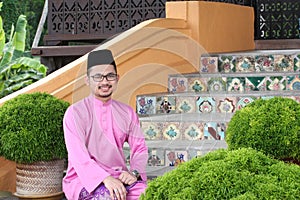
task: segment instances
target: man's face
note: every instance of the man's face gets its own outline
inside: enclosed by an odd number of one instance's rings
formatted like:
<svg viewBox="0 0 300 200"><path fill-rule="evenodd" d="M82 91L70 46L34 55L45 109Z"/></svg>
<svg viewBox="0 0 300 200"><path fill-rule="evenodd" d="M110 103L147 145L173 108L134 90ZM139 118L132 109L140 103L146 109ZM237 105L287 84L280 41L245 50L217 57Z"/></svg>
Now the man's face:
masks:
<svg viewBox="0 0 300 200"><path fill-rule="evenodd" d="M89 70L89 74L86 81L87 81L87 85L89 86L92 93L97 98L103 101L106 101L110 99L112 95L112 93L116 90L119 77L116 73L116 72L113 65L96 65L98 66L94 66Z"/></svg>

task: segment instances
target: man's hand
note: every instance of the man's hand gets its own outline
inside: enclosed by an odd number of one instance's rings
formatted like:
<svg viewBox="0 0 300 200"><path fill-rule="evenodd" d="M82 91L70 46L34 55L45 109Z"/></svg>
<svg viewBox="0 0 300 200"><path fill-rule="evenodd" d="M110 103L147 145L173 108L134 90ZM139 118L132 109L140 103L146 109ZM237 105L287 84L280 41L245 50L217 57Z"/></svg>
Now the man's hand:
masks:
<svg viewBox="0 0 300 200"><path fill-rule="evenodd" d="M124 171L120 174L119 179L120 180L122 181L120 182L126 183L124 184L130 185L137 181L137 178L132 174L126 171Z"/></svg>
<svg viewBox="0 0 300 200"><path fill-rule="evenodd" d="M111 176L107 176L103 181L103 182L105 186L109 191L112 199L122 200L126 200L126 194L127 192L123 184L120 180L115 178Z"/></svg>

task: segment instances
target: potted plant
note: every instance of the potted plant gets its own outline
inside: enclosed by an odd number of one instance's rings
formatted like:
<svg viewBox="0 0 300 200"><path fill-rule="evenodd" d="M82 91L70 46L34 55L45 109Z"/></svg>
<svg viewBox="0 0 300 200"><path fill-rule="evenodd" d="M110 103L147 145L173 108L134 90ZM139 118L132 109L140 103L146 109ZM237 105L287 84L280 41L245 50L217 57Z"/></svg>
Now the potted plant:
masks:
<svg viewBox="0 0 300 200"><path fill-rule="evenodd" d="M236 149L244 147L250 147L263 152L277 159L294 163L300 165L300 104L296 101L290 98L280 97L276 97L269 99L258 99L253 102L242 109L236 112L229 122L226 132L226 140L229 149Z"/></svg>
<svg viewBox="0 0 300 200"><path fill-rule="evenodd" d="M17 166L17 171L16 196L33 196L31 197L49 195L62 194L62 185L61 185L64 167L64 159L67 158L67 153L64 140L63 127L63 117L69 103L63 100L57 98L47 93L36 92L29 94L22 94L4 103L0 108L0 155L9 160L15 161Z"/></svg>

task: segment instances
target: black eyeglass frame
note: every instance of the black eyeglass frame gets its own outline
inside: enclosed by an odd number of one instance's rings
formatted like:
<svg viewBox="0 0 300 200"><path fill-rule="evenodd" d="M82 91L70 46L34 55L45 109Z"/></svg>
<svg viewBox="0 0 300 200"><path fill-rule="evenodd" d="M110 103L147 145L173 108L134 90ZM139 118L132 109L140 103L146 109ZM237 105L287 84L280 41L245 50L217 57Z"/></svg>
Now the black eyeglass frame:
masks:
<svg viewBox="0 0 300 200"><path fill-rule="evenodd" d="M104 80L104 78L108 81L115 81L117 79L118 75L118 74L113 73L109 73L105 75L100 74L96 74L92 76L89 77L92 77L95 82L100 82Z"/></svg>

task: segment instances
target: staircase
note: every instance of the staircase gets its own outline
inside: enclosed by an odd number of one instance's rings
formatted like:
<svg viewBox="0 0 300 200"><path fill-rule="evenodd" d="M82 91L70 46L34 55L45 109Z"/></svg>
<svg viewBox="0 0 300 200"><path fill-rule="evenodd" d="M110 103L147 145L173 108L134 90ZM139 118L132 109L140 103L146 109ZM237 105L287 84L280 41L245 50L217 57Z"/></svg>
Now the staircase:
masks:
<svg viewBox="0 0 300 200"><path fill-rule="evenodd" d="M204 155L208 152L227 147L225 139L227 125L234 113L253 101L258 98L262 98L267 99L276 96L282 96L294 99L300 103L300 49L292 50L270 50L228 53L224 54L206 55L200 55L199 73L183 74L170 74L168 77L168 92L139 95L136 98L136 110L140 117L141 126L145 134L147 144L149 149L148 170L148 177L154 177L159 176L172 169L179 163L189 160L195 157ZM128 148L125 153L129 154Z"/></svg>

